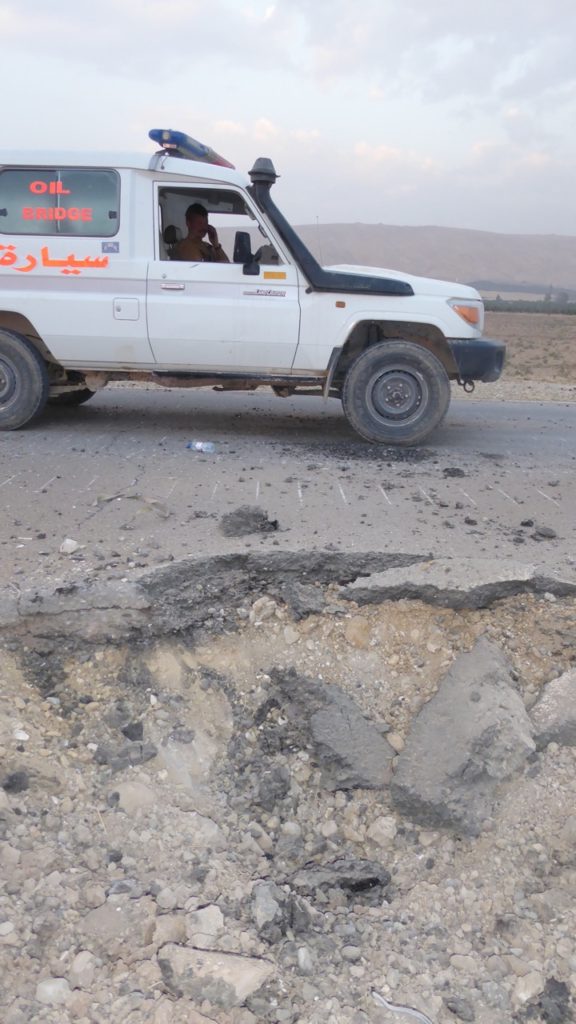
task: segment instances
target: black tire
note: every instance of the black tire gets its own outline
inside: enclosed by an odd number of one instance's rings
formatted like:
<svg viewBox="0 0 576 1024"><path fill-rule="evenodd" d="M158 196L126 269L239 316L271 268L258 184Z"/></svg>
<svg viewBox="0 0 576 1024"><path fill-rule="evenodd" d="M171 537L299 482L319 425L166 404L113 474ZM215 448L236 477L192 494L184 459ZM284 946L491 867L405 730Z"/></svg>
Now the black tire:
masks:
<svg viewBox="0 0 576 1024"><path fill-rule="evenodd" d="M46 365L40 354L26 338L10 331L0 330L0 430L6 431L18 429L30 422L42 412L47 402L49 387L49 381Z"/></svg>
<svg viewBox="0 0 576 1024"><path fill-rule="evenodd" d="M367 441L390 445L410 446L422 442L444 419L450 403L450 385L448 375L437 357L427 350L413 343L400 340L391 340L368 348L350 365L345 378L342 393L342 401L344 412L351 426Z"/></svg>
<svg viewBox="0 0 576 1024"><path fill-rule="evenodd" d="M95 392L86 387L78 390L72 390L55 395L49 398L49 405L57 407L76 407L81 405L88 401L94 396Z"/></svg>

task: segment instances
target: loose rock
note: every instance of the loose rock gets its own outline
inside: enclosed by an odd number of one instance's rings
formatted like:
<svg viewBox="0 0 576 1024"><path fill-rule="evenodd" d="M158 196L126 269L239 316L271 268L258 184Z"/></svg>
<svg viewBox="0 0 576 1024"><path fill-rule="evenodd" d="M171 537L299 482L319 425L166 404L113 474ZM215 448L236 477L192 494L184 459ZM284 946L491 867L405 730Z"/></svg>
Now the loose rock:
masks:
<svg viewBox="0 0 576 1024"><path fill-rule="evenodd" d="M532 709L530 715L532 722L537 747L541 749L551 742L572 746L576 746L576 668L565 673L560 677L549 682L544 689L541 697Z"/></svg>
<svg viewBox="0 0 576 1024"><path fill-rule="evenodd" d="M216 1008L229 1009L243 1004L248 996L258 991L274 973L274 966L266 960L239 956L229 953L217 953L171 945L163 947L158 957L166 987L176 996L185 996L200 1003L205 1002Z"/></svg>
<svg viewBox="0 0 576 1024"><path fill-rule="evenodd" d="M66 1005L70 1001L71 993L70 987L67 981L62 978L47 978L37 984L35 997L37 1001L45 1005L58 1006Z"/></svg>

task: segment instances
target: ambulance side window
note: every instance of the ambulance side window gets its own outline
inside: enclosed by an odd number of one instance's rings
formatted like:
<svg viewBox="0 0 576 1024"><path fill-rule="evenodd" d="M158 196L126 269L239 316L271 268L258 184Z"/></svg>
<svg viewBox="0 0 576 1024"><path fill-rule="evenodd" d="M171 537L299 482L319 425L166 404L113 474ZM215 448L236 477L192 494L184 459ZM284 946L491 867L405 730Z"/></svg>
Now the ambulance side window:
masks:
<svg viewBox="0 0 576 1024"><path fill-rule="evenodd" d="M118 233L120 213L120 181L118 173L111 169L37 168L7 169L0 171L0 233L16 235L47 235L101 237L110 237Z"/></svg>
<svg viewBox="0 0 576 1024"><path fill-rule="evenodd" d="M230 261L234 262L235 239L238 231L250 236L251 251L259 263L276 265L283 262L279 254L269 238L264 227L247 205L242 195L236 190L213 187L189 186L185 187L167 186L158 189L160 249L160 259L173 259L179 240L187 235L186 212L191 204L200 203L208 214L210 224L217 229L219 240Z"/></svg>

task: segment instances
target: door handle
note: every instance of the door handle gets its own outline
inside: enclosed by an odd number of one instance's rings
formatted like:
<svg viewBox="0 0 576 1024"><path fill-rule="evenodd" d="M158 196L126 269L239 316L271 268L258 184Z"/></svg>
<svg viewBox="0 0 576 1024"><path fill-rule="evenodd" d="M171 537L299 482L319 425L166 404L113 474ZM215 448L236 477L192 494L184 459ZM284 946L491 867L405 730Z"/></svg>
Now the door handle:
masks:
<svg viewBox="0 0 576 1024"><path fill-rule="evenodd" d="M162 282L161 285L161 289L166 290L185 290L185 284L183 283Z"/></svg>

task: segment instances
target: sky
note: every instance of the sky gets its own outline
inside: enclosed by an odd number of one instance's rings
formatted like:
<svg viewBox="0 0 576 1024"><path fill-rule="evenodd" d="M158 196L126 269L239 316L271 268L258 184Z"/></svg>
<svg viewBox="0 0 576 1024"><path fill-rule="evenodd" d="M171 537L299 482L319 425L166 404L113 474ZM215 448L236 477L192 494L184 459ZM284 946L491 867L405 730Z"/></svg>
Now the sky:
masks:
<svg viewBox="0 0 576 1024"><path fill-rule="evenodd" d="M3 95L0 110L2 149L155 150L147 135L150 128L176 128L215 148L245 173L259 155L271 157L280 176L273 198L293 223L370 223L443 226L509 233L576 235L576 5L573 0L482 0L265 0L0 0Z"/></svg>

